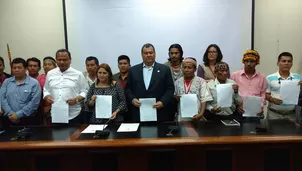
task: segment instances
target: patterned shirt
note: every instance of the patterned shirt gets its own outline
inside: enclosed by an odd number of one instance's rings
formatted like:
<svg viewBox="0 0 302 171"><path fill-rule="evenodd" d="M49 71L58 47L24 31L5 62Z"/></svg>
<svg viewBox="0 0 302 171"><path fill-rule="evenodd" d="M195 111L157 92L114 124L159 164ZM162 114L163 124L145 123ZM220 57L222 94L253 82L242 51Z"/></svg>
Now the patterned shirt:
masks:
<svg viewBox="0 0 302 171"><path fill-rule="evenodd" d="M92 85L89 90L87 95L87 99L86 103L88 103L90 100L93 95L111 95L112 97L112 113L118 109L120 109L120 112L117 114L115 119L113 120L116 122L122 122L123 120L123 113L127 111L127 107L126 100L123 88L122 87L117 81L116 84L109 87L103 88L96 87L95 83L93 84ZM93 114L90 120L90 123L104 123L104 119L102 119L96 118L95 110L95 106L89 107L89 109ZM88 104L86 105L89 106Z"/></svg>
<svg viewBox="0 0 302 171"><path fill-rule="evenodd" d="M242 100L241 95L240 97L239 93L233 93L233 102L231 107L222 107L220 112L215 114L220 115L229 115L233 114L236 109L236 106L240 104ZM213 101L207 102L207 108L210 112L212 108L217 107L217 96L216 85L220 84L220 82L216 79L214 80L210 80L212 81L208 82L208 86L212 95L213 99ZM232 80L228 79L227 78L226 84L236 84L236 82Z"/></svg>
<svg viewBox="0 0 302 171"><path fill-rule="evenodd" d="M205 80L199 77L195 76L191 81L189 86L188 87L188 88L185 86L184 77L182 77L175 81L175 95L192 94L196 94L199 101L198 106L199 104L198 108L200 111L200 104L203 102L205 102L213 100L213 99L208 88L207 84ZM190 89L189 87L190 85Z"/></svg>
<svg viewBox="0 0 302 171"><path fill-rule="evenodd" d="M266 93L270 93L273 98L277 98L280 99L280 88L282 80L290 80L294 81L298 83L300 81L301 77L299 74L294 73L290 73L290 76L286 79L281 77L278 71L275 73L267 76L267 88ZM278 105L271 103L269 103L268 108L269 110L270 108L281 112L294 110L295 106L296 105L284 104Z"/></svg>

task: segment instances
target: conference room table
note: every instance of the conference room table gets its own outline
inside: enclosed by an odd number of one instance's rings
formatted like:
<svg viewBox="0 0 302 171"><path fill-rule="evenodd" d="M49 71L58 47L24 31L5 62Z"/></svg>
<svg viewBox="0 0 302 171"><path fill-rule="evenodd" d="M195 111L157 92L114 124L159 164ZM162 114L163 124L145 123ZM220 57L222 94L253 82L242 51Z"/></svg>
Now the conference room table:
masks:
<svg viewBox="0 0 302 171"><path fill-rule="evenodd" d="M110 124L105 128L111 133L106 137L102 137L99 139L94 139L94 134L80 134L89 125L62 125L40 126L30 126L26 128L30 135L26 140L14 140L18 131L23 127L10 127L0 135L0 171L14 170L35 171L41 170L84 171L102 170L109 171L113 170L124 171L145 171L162 170L167 171L171 170L180 171L210 171L214 170L231 171L268 171L266 170L298 171L302 171L302 164L300 155L302 151L302 130L300 126L288 120L277 120L273 121L269 121L267 127L267 132L259 133L255 133L255 128L260 124L255 121L243 121L240 126L226 126L219 122L208 122L192 121L180 122L178 131L171 131L170 127L177 123L141 123L137 131L133 132L116 132L120 125L114 123Z"/></svg>

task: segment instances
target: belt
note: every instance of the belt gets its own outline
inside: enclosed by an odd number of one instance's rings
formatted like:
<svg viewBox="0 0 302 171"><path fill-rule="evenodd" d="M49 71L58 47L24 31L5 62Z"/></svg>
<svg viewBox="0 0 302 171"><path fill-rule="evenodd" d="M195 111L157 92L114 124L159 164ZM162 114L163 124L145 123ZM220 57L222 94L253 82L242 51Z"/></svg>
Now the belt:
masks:
<svg viewBox="0 0 302 171"><path fill-rule="evenodd" d="M275 113L277 113L283 115L288 115L295 112L295 110L285 111L280 111L275 109L269 108L269 110Z"/></svg>

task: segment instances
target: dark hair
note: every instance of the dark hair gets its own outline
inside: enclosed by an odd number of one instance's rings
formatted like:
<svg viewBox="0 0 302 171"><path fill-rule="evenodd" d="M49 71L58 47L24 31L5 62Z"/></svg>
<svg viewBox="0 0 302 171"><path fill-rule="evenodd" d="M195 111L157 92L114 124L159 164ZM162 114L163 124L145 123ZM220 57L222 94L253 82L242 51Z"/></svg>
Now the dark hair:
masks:
<svg viewBox="0 0 302 171"><path fill-rule="evenodd" d="M59 49L56 53L56 57L57 57L58 53L62 52L66 52L71 60L71 53L66 49Z"/></svg>
<svg viewBox="0 0 302 171"><path fill-rule="evenodd" d="M50 56L47 56L43 58L43 62L44 61L49 59L50 60L56 61L55 60L54 58Z"/></svg>
<svg viewBox="0 0 302 171"><path fill-rule="evenodd" d="M147 43L143 45L141 49L141 53L143 53L143 49L146 48L152 47L155 53L155 48L154 47L151 43Z"/></svg>
<svg viewBox="0 0 302 171"><path fill-rule="evenodd" d="M278 63L280 61L282 56L286 56L291 57L292 61L293 59L293 55L289 52L282 52L278 57Z"/></svg>
<svg viewBox="0 0 302 171"><path fill-rule="evenodd" d="M192 59L193 60L197 63L197 60L193 57L187 57L185 58L184 59L184 60L188 59ZM195 69L197 67L195 63L194 65ZM184 64L184 63L183 62L183 64Z"/></svg>
<svg viewBox="0 0 302 171"><path fill-rule="evenodd" d="M107 81L108 85L112 85L113 83L113 76L112 71L109 65L105 63L103 63L99 65L96 72L99 72L97 71L101 68L105 69L108 73L109 74L108 79L108 83ZM97 78L96 84L98 84L99 83L99 79Z"/></svg>
<svg viewBox="0 0 302 171"><path fill-rule="evenodd" d="M221 62L221 61L223 57L223 55L218 45L214 44L210 44L207 48L203 56L203 61L205 65L205 66L209 66L208 52L211 47L213 47L217 50L217 54L216 63Z"/></svg>
<svg viewBox="0 0 302 171"><path fill-rule="evenodd" d="M120 55L118 58L118 62L122 60L127 60L127 61L130 66L130 58L126 55Z"/></svg>
<svg viewBox="0 0 302 171"><path fill-rule="evenodd" d="M13 58L12 65L15 64L20 64L20 63L25 67L23 68L27 68L27 62L22 58L18 57L14 59Z"/></svg>
<svg viewBox="0 0 302 171"><path fill-rule="evenodd" d="M229 65L225 62L217 62L215 65L214 73L217 73L221 68L221 66L226 66L229 73L230 71Z"/></svg>
<svg viewBox="0 0 302 171"><path fill-rule="evenodd" d="M3 64L4 67L5 65L4 60L0 55L0 60Z"/></svg>
<svg viewBox="0 0 302 171"><path fill-rule="evenodd" d="M181 62L184 58L183 57L183 50L180 44L172 44L169 48L169 53L172 48L177 48L179 50L180 54L181 58L180 56L180 60ZM170 57L168 59L170 62Z"/></svg>
<svg viewBox="0 0 302 171"><path fill-rule="evenodd" d="M90 56L86 58L85 62L86 64L89 60L90 61L94 60L97 66L99 65L99 60L94 56Z"/></svg>
<svg viewBox="0 0 302 171"><path fill-rule="evenodd" d="M26 62L28 67L30 61L38 63L39 68L41 68L41 62L38 58L34 57L30 58L28 58Z"/></svg>

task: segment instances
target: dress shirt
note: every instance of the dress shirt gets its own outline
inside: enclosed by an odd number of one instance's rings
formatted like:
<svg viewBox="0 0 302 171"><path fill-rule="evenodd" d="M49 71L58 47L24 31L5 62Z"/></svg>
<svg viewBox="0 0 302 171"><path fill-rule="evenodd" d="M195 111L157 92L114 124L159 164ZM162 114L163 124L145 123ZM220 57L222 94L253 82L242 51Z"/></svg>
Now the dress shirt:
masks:
<svg viewBox="0 0 302 171"><path fill-rule="evenodd" d="M154 62L150 68L148 68L144 63L143 66L143 77L145 85L146 90L148 90L149 86L152 76L154 66Z"/></svg>
<svg viewBox="0 0 302 171"><path fill-rule="evenodd" d="M124 89L125 89L127 81L127 77L126 76L123 80L121 77L120 71L119 73L114 74L113 77L114 80L119 82Z"/></svg>
<svg viewBox="0 0 302 171"><path fill-rule="evenodd" d="M263 107L266 103L266 102L265 98L267 85L265 76L262 74L256 71L252 77L248 77L246 74L244 69L231 73L231 80L234 80L239 87L239 92L243 99L247 96L254 96L261 97L262 99L262 105Z"/></svg>
<svg viewBox="0 0 302 171"><path fill-rule="evenodd" d="M5 80L1 88L0 94L1 98L1 106L5 116L14 112L17 114L18 118L23 118L21 117L29 116L34 113L37 109L39 105L41 98L41 89L39 84L37 80L31 77L26 75L26 76L22 83L18 83L14 77L9 78Z"/></svg>
<svg viewBox="0 0 302 171"><path fill-rule="evenodd" d="M84 73L83 71L84 78L85 78L87 82L89 87L96 81L94 80L92 80L89 76L89 74L86 70Z"/></svg>
<svg viewBox="0 0 302 171"><path fill-rule="evenodd" d="M44 94L43 98L44 98L49 95L54 98L54 102L55 101L61 100L66 101L69 99L75 98L80 95L84 98L86 97L88 90L88 84L83 75L81 72L76 70L71 67L70 67L65 71L63 72L62 73L58 67L48 72L46 77L46 81L43 92ZM74 104L76 105L69 105L69 120L73 119L74 118L80 114L81 108L81 104L79 103Z"/></svg>

